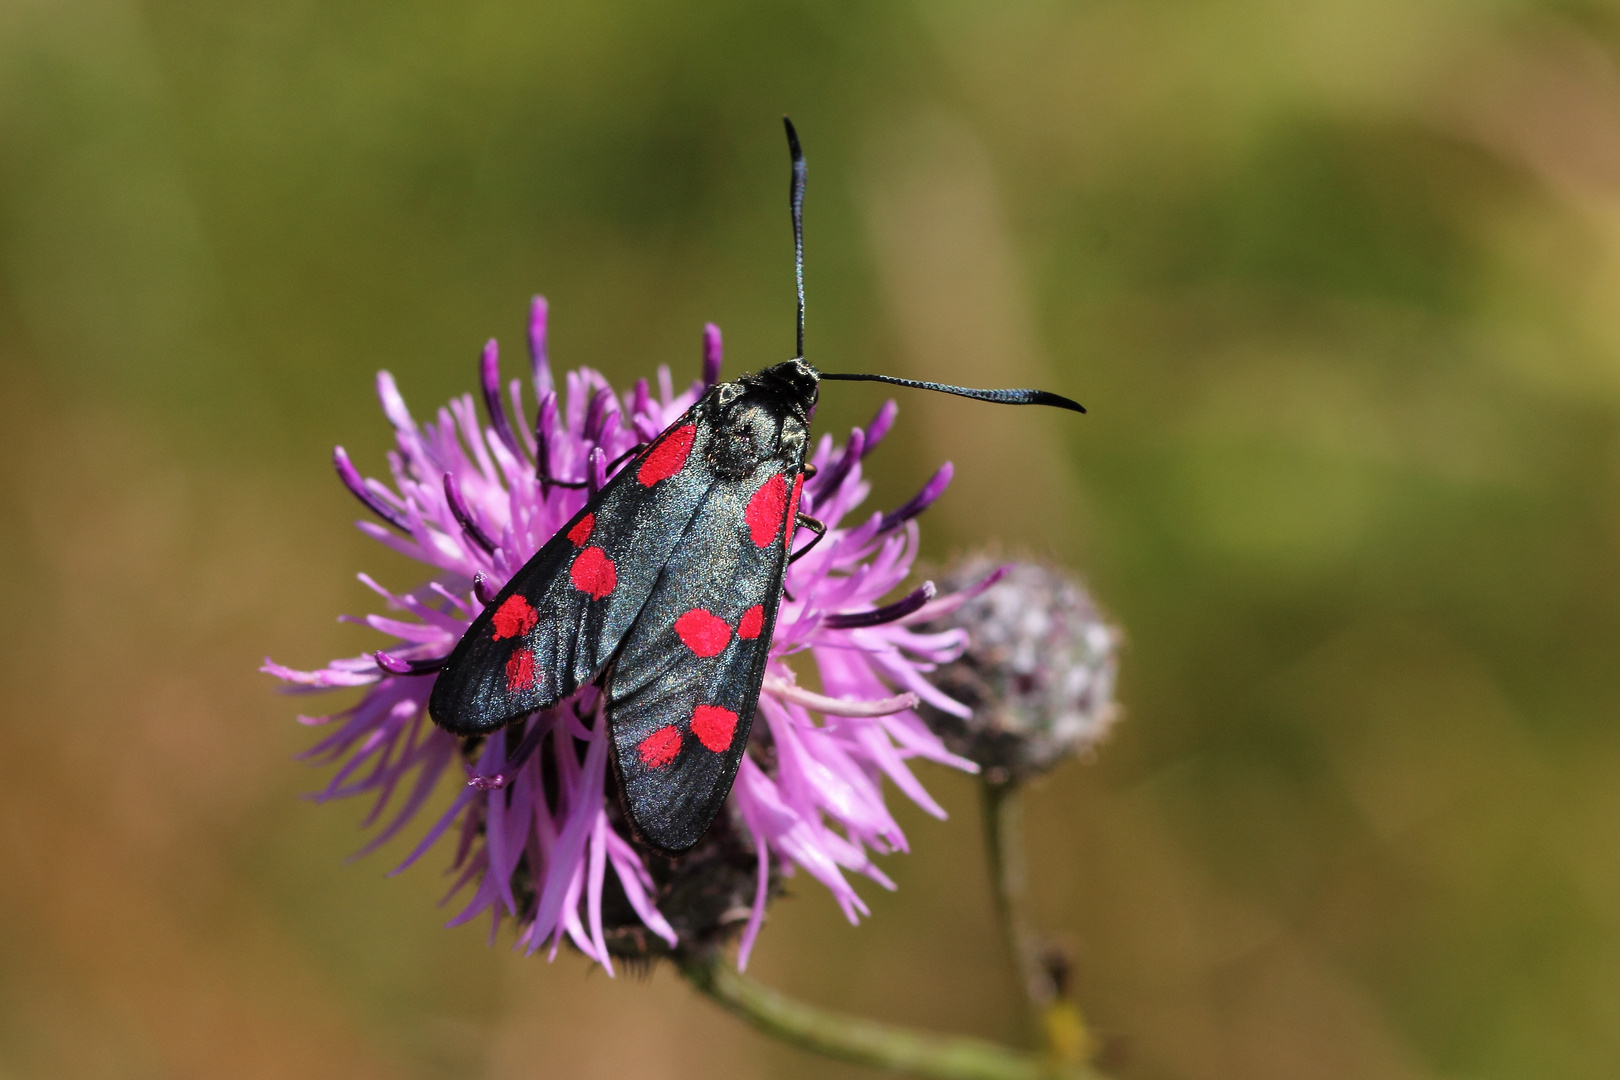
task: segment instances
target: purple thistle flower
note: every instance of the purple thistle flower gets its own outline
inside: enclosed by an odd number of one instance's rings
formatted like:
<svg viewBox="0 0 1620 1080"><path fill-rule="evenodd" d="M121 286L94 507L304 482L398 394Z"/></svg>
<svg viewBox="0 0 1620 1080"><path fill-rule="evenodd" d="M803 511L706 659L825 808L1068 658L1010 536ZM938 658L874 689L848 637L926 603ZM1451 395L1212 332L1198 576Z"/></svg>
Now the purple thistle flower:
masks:
<svg viewBox="0 0 1620 1080"><path fill-rule="evenodd" d="M403 871L447 835L455 838L449 897L469 891L451 926L488 914L492 940L504 919L515 921L520 947L554 953L565 939L612 973L612 955L635 958L741 931L738 965L744 968L779 878L801 870L825 885L852 923L869 911L850 881L852 873L893 888L871 856L907 849L906 838L883 802L883 777L936 818L946 816L909 768L918 757L974 772L978 766L950 752L918 715L919 704L966 719L970 710L929 683L927 674L962 654L966 633L914 629L954 606L929 584L886 606L881 600L905 581L918 550L918 515L950 480L947 464L906 507L845 524L868 494L861 463L894 421L892 401L842 447L824 435L810 458L820 472L805 486L801 506L829 526L817 548L790 566L750 746L723 815L695 850L673 859L648 854L630 836L610 790L609 748L600 693L594 686L485 738L458 738L433 725L425 710L435 672L488 598L577 512L608 475L685 412L719 376L720 333L705 327L702 378L676 394L667 366L658 368L656 393L643 379L623 399L591 368L567 372L558 390L547 360L545 300L535 298L529 329L535 421L527 423L522 380L512 379L503 398L495 343L481 354L480 389L489 422L481 422L471 394L453 400L430 421L415 421L387 371L378 374L378 396L395 433L390 485L362 477L341 447L333 456L341 480L380 521L359 521L362 532L433 569L429 582L397 593L360 574L391 612L357 619L394 639L385 650L303 672L267 660L262 670L302 690L366 687L353 708L299 721L332 730L302 756L337 769L317 799L370 796L368 853L411 826L447 773L466 782L393 873ZM793 663L814 663L821 693L798 686Z"/></svg>

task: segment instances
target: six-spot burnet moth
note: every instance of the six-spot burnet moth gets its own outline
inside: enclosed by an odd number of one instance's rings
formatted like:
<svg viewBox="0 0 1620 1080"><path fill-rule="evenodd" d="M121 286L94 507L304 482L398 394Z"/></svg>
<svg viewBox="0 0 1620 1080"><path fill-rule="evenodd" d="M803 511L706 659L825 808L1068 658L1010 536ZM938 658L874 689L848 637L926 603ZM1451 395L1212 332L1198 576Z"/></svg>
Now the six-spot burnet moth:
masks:
<svg viewBox="0 0 1620 1080"><path fill-rule="evenodd" d="M669 854L695 846L722 807L748 745L788 563L806 554L824 532L820 522L799 513L811 416L822 379L876 381L1010 404L1039 404L1086 411L1068 398L1037 390L979 390L877 375L820 373L804 359L802 204L807 171L796 132L784 117L792 160L790 192L798 299L795 359L714 386L683 416L609 476L582 510L493 596L480 595L486 606L440 669L428 706L434 722L457 736L482 735L556 703L599 679L625 816L642 841ZM794 551L796 526L816 535ZM542 457L537 483L566 483L549 476Z"/></svg>

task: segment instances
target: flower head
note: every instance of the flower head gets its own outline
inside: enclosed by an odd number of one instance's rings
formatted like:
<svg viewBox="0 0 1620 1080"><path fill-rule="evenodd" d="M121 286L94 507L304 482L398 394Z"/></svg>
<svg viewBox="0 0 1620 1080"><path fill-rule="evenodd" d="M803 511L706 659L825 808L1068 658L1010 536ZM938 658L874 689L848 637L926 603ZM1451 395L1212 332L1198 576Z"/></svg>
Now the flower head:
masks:
<svg viewBox="0 0 1620 1080"><path fill-rule="evenodd" d="M1069 574L1039 563L1018 562L999 566L983 554L964 559L941 575L945 583L962 589L936 608L941 614L936 627L966 631L970 644L961 656L937 669L929 678L955 700L971 706L970 714L927 706L930 723L949 748L980 765L991 782L1021 781L1049 770L1067 757L1086 752L1104 738L1119 714L1113 696L1120 633L1100 616L1083 586Z"/></svg>
<svg viewBox="0 0 1620 1080"><path fill-rule="evenodd" d="M828 526L823 541L790 566L750 745L724 812L696 849L672 859L639 847L614 800L604 702L594 686L483 738L456 738L433 724L425 711L435 672L485 602L625 463L691 406L720 377L719 329L705 328L703 377L677 393L666 366L621 397L598 372L582 367L555 381L546 356L546 301L535 299L529 332L534 421L528 423L522 380L502 386L494 341L483 352L480 382L487 423L469 394L452 401L432 421L416 422L387 372L378 374L378 393L395 435L390 484L361 476L341 447L333 454L339 477L379 521L360 521L362 532L431 568L430 579L404 592L360 576L389 609L359 620L393 639L385 650L305 671L267 661L263 670L305 691L363 687L362 700L345 711L300 720L332 729L305 756L337 769L317 799L370 796L371 851L412 825L447 774L465 782L450 807L432 819L398 873L448 836L453 846L451 896L467 893L452 925L487 914L493 935L510 918L529 952L568 941L612 972L612 956L643 957L676 947L705 945L741 929L740 966L744 965L780 876L802 870L826 886L851 922L868 910L847 876L856 873L893 888L871 856L906 849L906 838L883 802L884 777L934 817L945 816L908 767L917 757L973 771L973 763L950 752L918 716L919 703L965 719L969 710L928 682L927 673L960 655L967 636L959 629L920 632L915 625L944 612L929 583L891 604L880 602L908 577L919 543L915 518L949 483L947 463L912 501L894 512L851 518L868 493L861 460L881 442L896 415L892 401L840 446L823 436L800 505ZM795 667L819 680L819 693L798 685Z"/></svg>

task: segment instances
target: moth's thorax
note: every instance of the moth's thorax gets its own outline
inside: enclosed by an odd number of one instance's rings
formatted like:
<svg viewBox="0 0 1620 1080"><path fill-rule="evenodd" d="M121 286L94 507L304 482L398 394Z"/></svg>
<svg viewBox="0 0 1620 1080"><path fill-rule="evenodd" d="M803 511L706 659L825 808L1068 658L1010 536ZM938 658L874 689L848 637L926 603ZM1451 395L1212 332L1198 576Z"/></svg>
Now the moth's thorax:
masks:
<svg viewBox="0 0 1620 1080"><path fill-rule="evenodd" d="M820 376L809 363L800 357L791 360L742 376L737 383L769 395L783 408L797 415L800 420L807 424L817 401Z"/></svg>
<svg viewBox="0 0 1620 1080"><path fill-rule="evenodd" d="M794 360L716 386L703 405L714 431L708 455L717 473L729 477L745 475L765 458L787 458L796 463L802 460L808 436L808 413L814 406L818 381L814 369L801 360Z"/></svg>

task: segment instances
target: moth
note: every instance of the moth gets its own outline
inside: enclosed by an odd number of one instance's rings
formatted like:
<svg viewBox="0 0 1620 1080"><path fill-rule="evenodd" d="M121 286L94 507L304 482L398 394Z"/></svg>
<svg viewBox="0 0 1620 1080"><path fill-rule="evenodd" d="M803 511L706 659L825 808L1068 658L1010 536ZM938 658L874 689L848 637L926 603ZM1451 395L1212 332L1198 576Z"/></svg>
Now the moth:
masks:
<svg viewBox="0 0 1620 1080"><path fill-rule="evenodd" d="M459 737L485 734L560 702L590 683L600 684L624 814L642 842L670 855L689 850L703 837L727 798L749 741L789 562L806 554L825 532L821 523L799 512L812 417L821 380L877 381L1009 404L1037 404L1086 411L1068 398L1038 390L979 390L877 375L820 373L805 359L802 206L807 168L794 126L784 117L792 164L790 192L798 297L796 358L714 386L655 440L628 460L558 533L491 598L440 669L428 706L436 724ZM814 537L795 551L800 527Z"/></svg>

